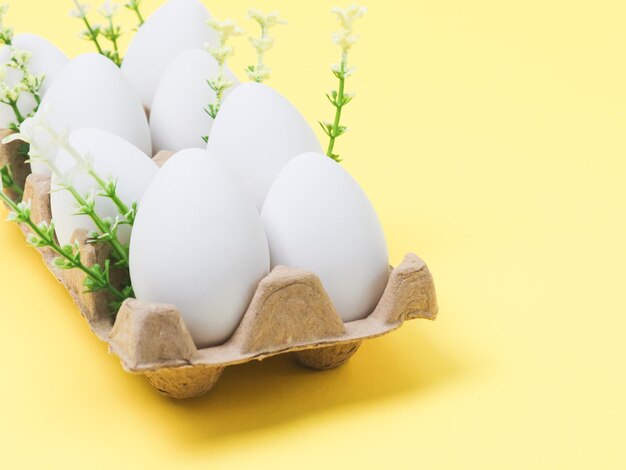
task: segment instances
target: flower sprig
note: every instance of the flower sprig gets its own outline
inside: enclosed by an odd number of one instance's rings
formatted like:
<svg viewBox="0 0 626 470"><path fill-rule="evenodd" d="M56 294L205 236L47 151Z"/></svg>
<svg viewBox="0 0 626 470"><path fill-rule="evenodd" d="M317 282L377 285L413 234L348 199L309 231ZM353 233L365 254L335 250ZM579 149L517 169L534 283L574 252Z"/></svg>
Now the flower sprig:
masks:
<svg viewBox="0 0 626 470"><path fill-rule="evenodd" d="M110 307L112 317L116 314L122 304L126 299L134 296L132 288L129 284L120 290L113 286L110 276L110 261L105 261L104 266L97 264L90 267L86 266L81 260L80 252L78 244L72 244L61 247L55 240L55 229L53 223L42 222L37 225L32 218L30 201L16 203L6 196L0 186L0 198L10 209L8 220L20 224L26 224L31 231L27 238L27 243L36 248L48 248L58 255L52 263L56 268L64 270L78 269L85 274L84 286L87 292L105 291L113 298Z"/></svg>
<svg viewBox="0 0 626 470"><path fill-rule="evenodd" d="M225 77L225 67L228 59L234 55L234 48L228 44L230 39L243 34L245 31L240 28L231 20L220 21L213 19L207 20L207 25L217 33L220 45L216 47L209 44L205 44L205 48L218 64L218 71L217 76L207 79L207 84L214 92L216 96L215 102L208 105L205 109L206 113L212 118L215 119L221 107L224 97L224 92L234 84ZM204 141L208 141L208 137L203 137Z"/></svg>
<svg viewBox="0 0 626 470"><path fill-rule="evenodd" d="M125 8L126 8L132 11L136 14L138 21L138 28L142 26L145 22L144 18L140 10L141 0L129 0L124 4Z"/></svg>
<svg viewBox="0 0 626 470"><path fill-rule="evenodd" d="M257 54L257 64L248 66L246 72L249 78L255 82L260 83L269 78L272 70L264 63L265 54L273 47L275 40L269 34L270 29L278 25L285 25L288 23L281 18L277 12L266 14L252 8L248 12L248 17L259 24L261 31L261 37L250 37L249 39Z"/></svg>
<svg viewBox="0 0 626 470"><path fill-rule="evenodd" d="M7 105L12 109L16 120L9 125L12 130L16 130L25 119L33 115L37 110L41 102L41 88L45 79L45 74L33 75L29 70L28 65L31 56L30 52L24 51L11 46L11 55L8 62L0 66L0 103ZM24 115L19 108L18 103L20 96L23 92L31 94L36 102L36 106L28 115ZM22 76L20 82L12 86L7 85L6 80L7 68L12 68L20 72Z"/></svg>
<svg viewBox="0 0 626 470"><path fill-rule="evenodd" d="M333 65L332 70L334 75L339 81L338 89L330 92L326 96L330 102L335 108L335 116L332 122L324 121L320 121L320 125L329 138L329 142L327 150L327 156L340 163L341 159L334 151L336 139L347 132L347 127L341 124L341 118L343 109L354 97L354 93L346 93L345 88L346 79L355 73L355 68L348 65L348 57L350 49L356 44L358 37L354 35L354 24L356 20L364 16L367 11L366 7L353 6L346 9L334 8L331 10L337 17L341 25L341 29L333 35L333 41L341 48L341 59L339 64Z"/></svg>
<svg viewBox="0 0 626 470"><path fill-rule="evenodd" d="M9 8L9 4L2 4L0 7L0 44L11 45L13 40L14 32L13 28L5 26L5 18Z"/></svg>
<svg viewBox="0 0 626 470"><path fill-rule="evenodd" d="M4 64L0 65L0 103L7 105L11 108L16 119L9 124L9 128L15 132L17 132L21 124L29 117L33 116L39 108L41 101L41 90L45 78L45 74L34 75L31 73L28 66L31 56L29 52L18 49L13 46L7 46L11 48L11 54L9 60ZM22 189L12 180L12 170L9 164L0 167L0 175L4 181L9 175L13 185L7 184L8 178L5 182L5 186L9 187L13 192L19 196L23 194ZM18 103L22 93L28 93L33 96L36 104L30 113L26 115L21 111ZM8 68L13 68L21 73L21 81L12 86L7 85L6 78ZM29 144L22 143L17 150L20 155L27 157L29 150Z"/></svg>
<svg viewBox="0 0 626 470"><path fill-rule="evenodd" d="M4 19L9 7L7 4L0 5L0 43L7 45L10 49L10 56L7 62L0 66L0 102L10 107L15 115L16 121L11 123L9 127L14 130L28 117L32 116L37 110L41 102L41 90L45 78L44 74L36 75L32 74L29 69L29 63L32 55L29 51L22 50L12 45L13 35L13 29L5 26ZM35 108L28 114L24 115L19 108L18 103L20 96L23 92L31 94L35 100L36 104ZM6 83L7 72L7 68L11 68L17 70L21 75L20 83L10 86Z"/></svg>
<svg viewBox="0 0 626 470"><path fill-rule="evenodd" d="M116 181L106 181L99 176L94 169L92 159L89 155L82 155L70 144L68 133L58 133L48 122L45 110L38 113L34 118L27 119L20 127L20 133L10 135L2 141L6 144L16 140L30 143L30 161L39 162L45 164L57 179L59 189L69 192L77 204L77 210L76 215L83 215L89 217L97 228L90 236L90 242L95 243L108 243L111 247L116 267L128 267L129 259L129 246L120 242L118 236L118 228L122 225L133 225L138 204L133 203L130 207L122 202L116 194ZM92 177L101 191L96 194L81 195L73 186L73 179L78 174L87 174ZM111 199L118 209L119 213L116 218L102 218L97 214L95 199L96 195ZM67 172L63 173L50 156L56 154L58 150L64 150L74 158L76 164ZM41 134L45 135L45 139L38 138Z"/></svg>
<svg viewBox="0 0 626 470"><path fill-rule="evenodd" d="M98 11L106 21L106 25L91 23L87 16L90 10L89 5L80 3L80 0L73 0L74 4L76 8L70 12L70 16L80 19L84 24L86 29L81 32L81 37L86 40L94 43L98 53L112 60L117 66L121 66L122 60L120 53L118 41L122 34L122 28L114 23L114 17L119 13L119 5L111 3L111 0L106 0L101 6ZM109 41L111 44L112 49L106 49L100 40L101 37ZM136 2L138 10L138 2Z"/></svg>

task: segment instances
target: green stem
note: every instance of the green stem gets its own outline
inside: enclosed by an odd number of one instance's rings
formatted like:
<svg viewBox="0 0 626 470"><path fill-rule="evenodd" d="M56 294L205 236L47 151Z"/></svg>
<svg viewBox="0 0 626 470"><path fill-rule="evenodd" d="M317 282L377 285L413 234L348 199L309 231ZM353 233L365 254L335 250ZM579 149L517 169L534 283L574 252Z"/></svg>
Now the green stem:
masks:
<svg viewBox="0 0 626 470"><path fill-rule="evenodd" d="M129 256L128 252L118 239L113 237L108 241L111 246L119 261L122 261L125 266L127 266L129 262ZM108 228L104 222L95 211L92 210L85 214L92 220L101 233L108 233ZM74 187L70 185L63 186L73 197L78 204L83 207L88 207L86 200L82 197ZM55 175L59 176L61 173L57 166L52 162L47 162L47 163Z"/></svg>
<svg viewBox="0 0 626 470"><path fill-rule="evenodd" d="M115 192L109 192L107 183L89 166L88 173L92 178L104 192L106 197L110 199L115 205L122 216L126 218L130 211L129 207L119 198ZM66 148L70 153L77 163L81 163L84 161L84 157L78 153L74 147L70 145ZM53 131L50 131L54 139L60 143L60 136ZM126 220L131 226L135 220Z"/></svg>
<svg viewBox="0 0 626 470"><path fill-rule="evenodd" d="M328 156L334 155L333 154L335 143L339 129L343 107L343 103L345 90L345 76L343 75L343 71L346 69L342 63L342 73L339 84L339 88L336 102L337 101L335 117L333 124L333 131L330 137L329 143L327 151Z"/></svg>
<svg viewBox="0 0 626 470"><path fill-rule="evenodd" d="M111 41L114 49L114 61L119 67L121 64L118 43L118 39L113 22L113 21L112 17L109 17L108 20L110 28L111 37Z"/></svg>
<svg viewBox="0 0 626 470"><path fill-rule="evenodd" d="M18 186L15 182L12 176L12 172L9 163L0 168L0 174L2 177L2 183L4 188L9 190L13 192L18 195L20 200L23 196L23 189Z"/></svg>
<svg viewBox="0 0 626 470"><path fill-rule="evenodd" d="M264 52L260 51L258 51L257 68L257 76L255 82L259 83L263 82L259 75L261 70L264 68ZM261 24L261 39L265 39L267 35L267 28L265 24Z"/></svg>
<svg viewBox="0 0 626 470"><path fill-rule="evenodd" d="M128 252L118 239L113 236L108 242L111 246L118 260L123 262L126 267L129 262L129 256ZM89 211L85 214L94 222L100 233L108 233L109 229L104 222L95 211ZM66 188L72 195L78 204L85 207L87 204L85 200L72 186Z"/></svg>
<svg viewBox="0 0 626 470"><path fill-rule="evenodd" d="M23 123L25 119L24 117L21 113L18 106L17 101L9 101L7 104L11 107L17 119L19 124Z"/></svg>
<svg viewBox="0 0 626 470"><path fill-rule="evenodd" d="M83 16L82 18L85 25L91 37L91 39L94 43L96 47L98 52L102 55L104 55L104 52L98 40L97 35L90 24L89 21L86 16Z"/></svg>
<svg viewBox="0 0 626 470"><path fill-rule="evenodd" d="M138 5L136 8L132 8L138 17L139 21L139 26L142 26L145 22L143 17L140 11Z"/></svg>
<svg viewBox="0 0 626 470"><path fill-rule="evenodd" d="M44 243L58 255L71 263L76 268L80 270L96 282L101 289L109 292L117 301L122 302L126 299L125 295L110 284L104 277L94 270L89 268L79 261L78 262L57 244L45 233L28 217L24 222ZM13 211L17 213L21 211L16 204L2 192L0 192L0 197L9 207Z"/></svg>

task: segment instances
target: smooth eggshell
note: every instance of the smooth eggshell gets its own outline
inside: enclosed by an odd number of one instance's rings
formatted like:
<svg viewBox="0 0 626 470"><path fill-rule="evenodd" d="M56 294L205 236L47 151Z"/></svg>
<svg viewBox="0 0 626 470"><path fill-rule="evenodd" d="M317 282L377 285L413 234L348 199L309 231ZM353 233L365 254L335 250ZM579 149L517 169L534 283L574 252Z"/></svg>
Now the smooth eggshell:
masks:
<svg viewBox="0 0 626 470"><path fill-rule="evenodd" d="M58 132L78 130L84 128L93 128L102 129L114 134L133 144L147 155L152 155L151 140L147 118L139 100L134 94L133 89L113 62L98 54L89 53L81 55L72 60L61 72L52 84L44 97L40 110L47 112L50 123ZM33 171L39 173L48 173L46 168L39 165L33 167Z"/></svg>
<svg viewBox="0 0 626 470"><path fill-rule="evenodd" d="M295 107L284 97L268 86L256 83L245 83L235 88L226 99L214 123L207 147L210 153L218 158L240 180L244 187L251 195L260 210L271 185L282 168L292 159L298 155L307 152L322 152L321 147L313 131Z"/></svg>
<svg viewBox="0 0 626 470"><path fill-rule="evenodd" d="M197 49L185 51L173 61L161 79L153 101L150 116L150 125L152 136L153 148L155 152L162 150L178 151L188 148L205 148L206 144L202 137L209 135L214 120L205 112L205 108L211 103L215 102L215 94L207 84L207 80L218 75L218 64L208 52ZM227 68L225 72L227 79L236 84L240 83Z"/></svg>
<svg viewBox="0 0 626 470"><path fill-rule="evenodd" d="M90 154L93 159L93 165L98 175L106 181L113 179L117 181L117 195L130 208L133 202L139 203L150 182L158 172L158 166L143 152L131 144L117 136L99 129L83 129L70 133L70 143L82 155ZM77 203L70 193L64 190L54 191L58 186L58 179L54 175L52 179L51 206L53 219L55 223L57 237L61 245L69 244L72 236L77 229L94 230L95 226L91 219L86 216L75 215ZM99 188L91 177L83 173L74 177L74 186L81 195L89 194L92 189L99 193ZM101 218L114 217L119 214L118 210L110 199L98 196L96 200L96 210ZM75 167L75 159L62 149L56 157L56 164L63 173ZM118 234L121 243L129 243L131 230L129 226L120 226Z"/></svg>
<svg viewBox="0 0 626 470"><path fill-rule="evenodd" d="M170 0L153 14L147 20L138 30L129 47L122 65L122 71L135 89L143 104L147 108L151 107L152 101L160 80L172 61L182 52L189 49L202 49L206 43L218 45L217 37L214 31L206 24L210 16L205 7L197 0Z"/></svg>
<svg viewBox="0 0 626 470"><path fill-rule="evenodd" d="M137 299L174 305L179 309L197 346L204 347L221 343L229 338L241 320L259 283L269 272L269 249L258 211L243 189L204 149L187 149L176 154L163 166L143 198L134 227L130 248L130 274Z"/></svg>
<svg viewBox="0 0 626 470"><path fill-rule="evenodd" d="M344 321L351 321L364 318L374 310L388 282L388 251L382 227L375 211L364 192L352 177L338 164L323 154L308 153L299 156L290 162L279 174L268 195L261 214L270 246L272 266L283 265L311 271L319 276L335 307Z"/></svg>
<svg viewBox="0 0 626 470"><path fill-rule="evenodd" d="M16 48L32 53L28 65L29 71L34 75L44 74L45 78L39 95L44 96L50 85L68 62L68 58L57 48L47 40L34 34L25 33L16 35L13 39L13 44ZM36 102L30 93L22 93L18 101L18 106L22 115L27 116L36 108ZM0 128L7 128L15 119L15 115L12 109L4 104L0 104ZM22 73L8 67L6 82L11 87L20 81ZM4 63L9 60L11 52L9 46L1 46L0 51L0 63Z"/></svg>

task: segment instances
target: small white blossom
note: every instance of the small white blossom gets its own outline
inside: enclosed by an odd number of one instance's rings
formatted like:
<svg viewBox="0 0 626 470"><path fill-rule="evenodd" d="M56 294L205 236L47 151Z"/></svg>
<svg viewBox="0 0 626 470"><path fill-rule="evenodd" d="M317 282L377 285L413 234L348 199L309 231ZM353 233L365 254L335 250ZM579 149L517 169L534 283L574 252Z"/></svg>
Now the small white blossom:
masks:
<svg viewBox="0 0 626 470"><path fill-rule="evenodd" d="M11 44L13 37L13 29L9 27L5 26L4 21L9 8L9 4L2 4L0 7L0 44Z"/></svg>
<svg viewBox="0 0 626 470"><path fill-rule="evenodd" d="M253 20L260 24L261 26L269 29L277 25L285 25L289 23L280 17L278 12L274 12L265 14L258 10L254 9L250 9L248 12L248 17Z"/></svg>
<svg viewBox="0 0 626 470"><path fill-rule="evenodd" d="M333 39L334 43L340 47L344 51L349 51L352 47L352 46L356 44L358 40L357 36L350 34L346 31L342 31L334 34Z"/></svg>
<svg viewBox="0 0 626 470"><path fill-rule="evenodd" d="M10 59L10 61L6 64L10 67L20 70L24 71L26 69L29 62L32 56L31 52L15 48L12 48Z"/></svg>
<svg viewBox="0 0 626 470"><path fill-rule="evenodd" d="M258 53L262 54L266 52L272 48L274 44L274 38L268 37L263 37L259 38L249 38L252 45L257 52Z"/></svg>
<svg viewBox="0 0 626 470"><path fill-rule="evenodd" d="M343 28L350 31L352 30L354 22L365 15L367 11L367 7L361 7L353 5L346 9L342 9L337 7L332 8L331 12L335 14L339 20Z"/></svg>
<svg viewBox="0 0 626 470"><path fill-rule="evenodd" d="M211 88L216 91L220 90L224 90L228 88L233 85L233 82L229 80L222 76L220 76L210 79L206 80Z"/></svg>
<svg viewBox="0 0 626 470"><path fill-rule="evenodd" d="M265 54L274 46L274 39L269 34L269 30L276 25L284 25L288 23L280 17L278 12L274 12L266 14L258 10L250 9L247 16L258 23L261 29L261 37L253 37L249 38L250 42L257 53L257 64L247 67L246 71L250 79L259 83L269 78L272 70L264 64Z"/></svg>
<svg viewBox="0 0 626 470"><path fill-rule="evenodd" d="M77 0L73 0L76 7L76 9L71 11L70 12L70 16L81 19L87 18L86 17L90 9L90 6L86 4L82 4Z"/></svg>
<svg viewBox="0 0 626 470"><path fill-rule="evenodd" d="M257 67L251 67L251 68L247 70L248 75L251 80L261 83L269 78L271 74L271 69L265 66Z"/></svg>
<svg viewBox="0 0 626 470"><path fill-rule="evenodd" d="M213 29L218 35L220 39L220 42L225 42L231 37L238 36L244 33L244 30L237 26L234 21L230 20L219 21L213 18L212 18L207 21L207 25Z"/></svg>
<svg viewBox="0 0 626 470"><path fill-rule="evenodd" d="M19 83L13 87L10 87L3 83L0 86L0 102L7 104L12 103L16 103L22 91L22 85L23 84Z"/></svg>
<svg viewBox="0 0 626 470"><path fill-rule="evenodd" d="M112 18L117 14L119 9L119 5L111 3L111 0L106 0L102 5L98 11L99 11L101 15L108 19Z"/></svg>
<svg viewBox="0 0 626 470"><path fill-rule="evenodd" d="M228 59L234 55L234 48L229 46L219 47L215 47L208 45L207 50L212 57L220 64L225 63Z"/></svg>

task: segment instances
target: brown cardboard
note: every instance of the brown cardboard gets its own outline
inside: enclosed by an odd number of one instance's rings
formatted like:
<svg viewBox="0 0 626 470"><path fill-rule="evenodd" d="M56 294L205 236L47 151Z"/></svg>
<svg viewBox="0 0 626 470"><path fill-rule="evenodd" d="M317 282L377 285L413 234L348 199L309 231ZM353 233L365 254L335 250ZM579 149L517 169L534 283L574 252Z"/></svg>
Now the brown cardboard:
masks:
<svg viewBox="0 0 626 470"><path fill-rule="evenodd" d="M52 267L54 254L44 250L42 255L47 266L67 289L95 334L108 344L110 351L120 359L126 371L144 375L157 390L173 398L187 398L202 395L214 386L225 367L292 352L301 365L320 370L333 368L343 364L355 353L363 340L383 335L400 327L405 320L416 318L435 319L438 310L433 280L425 262L410 253L396 269L391 269L388 285L376 309L366 319L343 323L334 308L318 277L313 273L282 266L277 267L260 282L248 309L233 336L223 345L201 349L197 349L176 307L128 299L122 306L114 323L108 312L108 299L102 293L82 294L82 276L72 271L60 271ZM31 174L26 180L25 197L31 200L33 218L37 222L50 220L49 178ZM79 232L75 236L81 247L82 260L87 266L102 261L108 254L106 246L85 244L85 234ZM163 153L164 160L170 155Z"/></svg>

